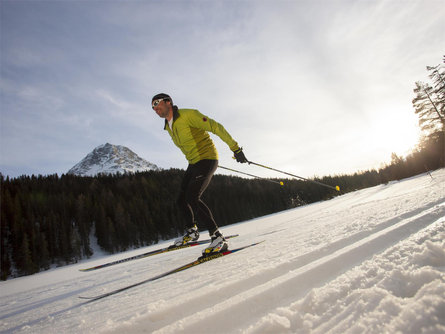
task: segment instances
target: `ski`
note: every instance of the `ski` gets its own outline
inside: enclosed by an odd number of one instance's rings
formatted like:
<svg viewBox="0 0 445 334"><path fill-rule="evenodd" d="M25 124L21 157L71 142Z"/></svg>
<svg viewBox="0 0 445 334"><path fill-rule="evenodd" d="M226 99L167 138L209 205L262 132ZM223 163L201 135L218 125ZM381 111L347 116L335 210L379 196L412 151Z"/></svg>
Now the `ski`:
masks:
<svg viewBox="0 0 445 334"><path fill-rule="evenodd" d="M265 241L256 242L239 248L226 251L205 257L201 257L194 261L174 269L156 276L147 279L140 282L117 289L100 295L88 297L82 296L78 297L82 299L86 299L91 302L113 295L117 294L121 292L146 283L157 280L164 277L186 270L212 260L228 255L259 244Z"/></svg>
<svg viewBox="0 0 445 334"><path fill-rule="evenodd" d="M88 268L80 269L78 271L86 272L100 269L114 265L134 260L148 257L164 253L181 249L200 245L212 242L210 239L205 240L190 242L184 245L178 246L171 246L159 249L145 253L126 258L103 264ZM234 235L230 235L225 237L227 239L233 238L239 236L238 234Z"/></svg>

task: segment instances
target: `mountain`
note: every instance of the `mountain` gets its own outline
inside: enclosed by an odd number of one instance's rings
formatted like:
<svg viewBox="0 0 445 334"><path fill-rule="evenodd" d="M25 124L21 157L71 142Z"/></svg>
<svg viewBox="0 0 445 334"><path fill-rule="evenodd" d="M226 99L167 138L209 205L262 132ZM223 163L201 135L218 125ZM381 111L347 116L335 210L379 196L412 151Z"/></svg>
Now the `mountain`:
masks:
<svg viewBox="0 0 445 334"><path fill-rule="evenodd" d="M123 146L106 143L97 147L83 159L69 170L67 174L71 174L81 176L94 176L100 173L102 174L131 173L140 172L150 170L156 170L160 169L156 165L145 160L140 157L128 148Z"/></svg>

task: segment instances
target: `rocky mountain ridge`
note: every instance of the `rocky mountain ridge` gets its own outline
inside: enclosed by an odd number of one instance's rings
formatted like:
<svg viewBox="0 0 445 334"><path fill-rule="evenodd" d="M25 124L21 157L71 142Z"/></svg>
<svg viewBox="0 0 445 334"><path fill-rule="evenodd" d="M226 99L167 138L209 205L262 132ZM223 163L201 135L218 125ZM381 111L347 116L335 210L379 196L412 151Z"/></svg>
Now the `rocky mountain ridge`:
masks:
<svg viewBox="0 0 445 334"><path fill-rule="evenodd" d="M71 174L81 176L94 176L101 174L133 173L159 169L156 165L142 158L125 146L118 145L106 144L98 146L83 159L69 170L67 174Z"/></svg>

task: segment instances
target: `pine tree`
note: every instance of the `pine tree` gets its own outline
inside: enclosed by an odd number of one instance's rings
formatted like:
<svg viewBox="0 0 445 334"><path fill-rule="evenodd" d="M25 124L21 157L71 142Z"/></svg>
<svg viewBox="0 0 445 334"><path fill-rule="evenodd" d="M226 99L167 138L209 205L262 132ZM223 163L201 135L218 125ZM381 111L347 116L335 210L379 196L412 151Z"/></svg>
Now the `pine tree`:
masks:
<svg viewBox="0 0 445 334"><path fill-rule="evenodd" d="M11 273L10 248L11 250L10 243L10 236L11 234L9 230L10 226L9 225L9 221L2 215L1 223L0 238L0 250L1 270L0 279L5 281Z"/></svg>
<svg viewBox="0 0 445 334"><path fill-rule="evenodd" d="M50 257L48 249L48 244L44 233L41 233L39 237L39 267L44 269L45 270L49 269L50 267Z"/></svg>
<svg viewBox="0 0 445 334"><path fill-rule="evenodd" d="M439 111L443 115L445 115L445 67L440 64L434 67L427 66L427 70L430 72L429 77L431 78L435 92Z"/></svg>
<svg viewBox="0 0 445 334"><path fill-rule="evenodd" d="M17 265L19 272L25 275L33 274L37 271L33 262L32 261L32 257L29 245L28 237L26 233L23 236L19 258Z"/></svg>
<svg viewBox="0 0 445 334"><path fill-rule="evenodd" d="M89 215L88 204L88 197L82 194L80 194L77 199L76 208L76 221L77 229L79 233L80 242L82 246L82 251L85 256L88 257L92 256L92 251L90 247L89 237L90 231L91 216Z"/></svg>
<svg viewBox="0 0 445 334"><path fill-rule="evenodd" d="M422 153L417 155L417 159L422 160L422 164L427 169L432 168L436 168L440 166L445 166L445 75L445 70L444 66L439 65L434 67L427 66L427 70L431 72L429 75L434 85L425 84L421 82L416 82L416 87L414 90L416 96L413 100L415 111L419 118L419 124L423 132L423 136L419 144L419 148Z"/></svg>
<svg viewBox="0 0 445 334"><path fill-rule="evenodd" d="M422 130L429 134L438 131L445 131L445 83L443 67L439 65L435 67L427 67L428 70L431 71L430 76L433 81L434 87L426 83L420 82L416 82L416 88L413 90L416 95L412 102L419 119L419 124Z"/></svg>

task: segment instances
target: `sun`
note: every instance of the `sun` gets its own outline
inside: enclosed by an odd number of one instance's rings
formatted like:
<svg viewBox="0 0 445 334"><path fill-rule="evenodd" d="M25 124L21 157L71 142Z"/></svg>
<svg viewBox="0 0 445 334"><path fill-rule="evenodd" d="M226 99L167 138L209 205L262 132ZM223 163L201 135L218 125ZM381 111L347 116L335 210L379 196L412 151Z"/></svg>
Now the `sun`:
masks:
<svg viewBox="0 0 445 334"><path fill-rule="evenodd" d="M420 130L414 111L410 115L409 111L393 108L385 112L376 115L376 118L371 123L373 135L371 141L373 141L373 147L381 151L386 156L385 161L390 157L392 153L396 153L398 156L405 157L415 148L419 141L420 135Z"/></svg>

